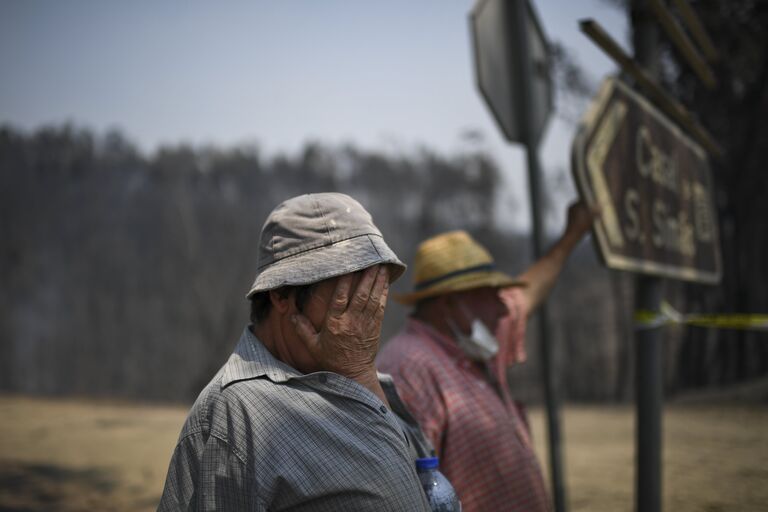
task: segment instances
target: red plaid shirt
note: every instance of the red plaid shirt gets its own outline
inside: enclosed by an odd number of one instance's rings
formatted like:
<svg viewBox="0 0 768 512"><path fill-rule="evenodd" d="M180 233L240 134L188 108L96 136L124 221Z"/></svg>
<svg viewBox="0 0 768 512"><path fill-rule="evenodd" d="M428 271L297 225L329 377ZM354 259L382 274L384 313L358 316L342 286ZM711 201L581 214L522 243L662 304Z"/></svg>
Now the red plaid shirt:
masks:
<svg viewBox="0 0 768 512"><path fill-rule="evenodd" d="M422 322L411 318L404 331L386 343L377 360L379 369L392 375L400 395L434 445L440 458L440 469L453 484L461 500L464 512L529 511L549 511L549 502L538 462L534 453L524 411L513 402L508 392L500 394L483 367L467 359L454 341ZM498 335L503 340L497 363L491 366L495 381L506 383L504 366L522 358L522 344L525 328L525 316L517 314L523 296L518 289L512 288L500 292L511 313L500 324Z"/></svg>

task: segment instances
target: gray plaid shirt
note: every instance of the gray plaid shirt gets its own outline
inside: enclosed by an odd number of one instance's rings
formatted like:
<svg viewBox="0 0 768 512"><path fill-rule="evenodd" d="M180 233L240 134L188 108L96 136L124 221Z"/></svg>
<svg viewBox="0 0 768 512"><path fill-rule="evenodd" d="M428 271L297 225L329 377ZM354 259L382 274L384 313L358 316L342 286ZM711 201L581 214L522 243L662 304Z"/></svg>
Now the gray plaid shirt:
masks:
<svg viewBox="0 0 768 512"><path fill-rule="evenodd" d="M421 451L412 429L404 430L395 415L370 391L356 382L331 372L318 372L305 375L273 357L263 344L246 328L233 354L195 402L184 425L172 458L158 510L339 511L429 511L413 462L414 449Z"/></svg>

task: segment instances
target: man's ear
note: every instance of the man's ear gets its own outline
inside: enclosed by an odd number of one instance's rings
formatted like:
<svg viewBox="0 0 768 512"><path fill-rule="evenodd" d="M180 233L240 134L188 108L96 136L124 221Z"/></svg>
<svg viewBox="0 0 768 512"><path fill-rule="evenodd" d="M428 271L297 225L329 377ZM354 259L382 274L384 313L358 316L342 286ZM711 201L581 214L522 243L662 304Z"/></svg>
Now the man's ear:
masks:
<svg viewBox="0 0 768 512"><path fill-rule="evenodd" d="M457 299L454 293L448 293L438 297L440 308L445 312L453 312L453 310L457 305Z"/></svg>
<svg viewBox="0 0 768 512"><path fill-rule="evenodd" d="M460 297L460 292L447 294L441 297L444 301L442 304L442 308L443 314L452 319L459 327L463 331L469 332L468 331L471 320L471 318L468 318L466 309Z"/></svg>
<svg viewBox="0 0 768 512"><path fill-rule="evenodd" d="M453 315L454 311L454 300L450 293L449 294L441 295L435 298L434 310L439 316L444 317Z"/></svg>
<svg viewBox="0 0 768 512"><path fill-rule="evenodd" d="M272 307L280 314L285 314L289 312L294 304L294 293L287 293L283 290L269 290L269 296Z"/></svg>

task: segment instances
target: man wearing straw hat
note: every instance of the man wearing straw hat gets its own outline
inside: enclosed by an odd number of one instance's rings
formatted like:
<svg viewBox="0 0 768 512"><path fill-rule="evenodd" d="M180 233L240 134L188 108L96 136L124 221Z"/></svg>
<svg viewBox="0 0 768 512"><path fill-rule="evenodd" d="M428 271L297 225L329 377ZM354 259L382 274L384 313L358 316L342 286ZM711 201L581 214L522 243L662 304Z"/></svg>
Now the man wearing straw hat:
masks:
<svg viewBox="0 0 768 512"><path fill-rule="evenodd" d="M485 511L547 511L550 507L541 472L534 453L524 410L512 398L507 384L506 367L525 360L524 338L527 319L550 292L569 254L591 226L594 214L581 202L570 205L565 233L546 254L516 279L498 271L489 252L464 231L447 232L420 243L414 259L414 292L394 297L397 301L415 307L405 329L385 345L377 360L380 370L391 374L403 399L437 450L441 469L454 486L466 512Z"/></svg>
<svg viewBox="0 0 768 512"><path fill-rule="evenodd" d="M199 396L187 418L171 460L159 510L338 511L430 511L414 466L414 432L392 413L402 405L390 384L379 381L374 363L389 286L406 268L388 246L368 213L359 203L344 194L326 193L294 197L277 206L267 218L260 236L256 279L246 297L251 301L251 324L245 328L233 354Z"/></svg>

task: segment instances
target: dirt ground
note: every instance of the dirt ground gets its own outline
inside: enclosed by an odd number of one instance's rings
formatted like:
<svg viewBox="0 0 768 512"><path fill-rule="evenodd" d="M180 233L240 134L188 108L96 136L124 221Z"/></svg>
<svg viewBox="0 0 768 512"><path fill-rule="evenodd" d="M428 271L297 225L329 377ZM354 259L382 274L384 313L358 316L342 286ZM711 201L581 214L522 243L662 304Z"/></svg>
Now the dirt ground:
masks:
<svg viewBox="0 0 768 512"><path fill-rule="evenodd" d="M663 510L673 512L768 511L768 408L764 405L740 406L710 405L667 405L664 412L663 425ZM571 511L635 511L635 416L633 407L591 407L567 406L563 412L567 496ZM539 460L547 458L545 442L545 419L542 410L535 410L531 416Z"/></svg>
<svg viewBox="0 0 768 512"><path fill-rule="evenodd" d="M56 400L0 395L0 511L154 511L161 493L168 462L187 408L73 400ZM668 511L768 511L768 406L668 405L664 414L664 509ZM571 511L634 511L634 413L632 407L567 406L563 411L567 495ZM540 459L546 459L544 417L540 409L531 410L531 419Z"/></svg>

